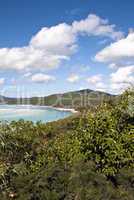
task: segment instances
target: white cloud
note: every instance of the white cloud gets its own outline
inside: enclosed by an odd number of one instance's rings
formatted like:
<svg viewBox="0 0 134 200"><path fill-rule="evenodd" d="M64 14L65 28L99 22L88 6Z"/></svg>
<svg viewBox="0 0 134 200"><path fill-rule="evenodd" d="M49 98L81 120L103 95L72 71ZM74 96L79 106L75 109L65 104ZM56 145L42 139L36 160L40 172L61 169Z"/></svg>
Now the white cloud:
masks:
<svg viewBox="0 0 134 200"><path fill-rule="evenodd" d="M61 56L50 54L44 50L38 49L34 49L33 47L29 46L28 47L20 48L15 48L9 49L3 48L5 49L0 49L0 68L3 69L8 69L23 70L29 68L33 69L36 68L53 68L55 65L55 67L60 63L60 59L67 59L63 56Z"/></svg>
<svg viewBox="0 0 134 200"><path fill-rule="evenodd" d="M107 91L107 87L106 84L105 84L102 82L97 82L95 85L95 87L97 91L101 91L106 92Z"/></svg>
<svg viewBox="0 0 134 200"><path fill-rule="evenodd" d="M25 77L29 77L33 74L30 72L25 73L23 76Z"/></svg>
<svg viewBox="0 0 134 200"><path fill-rule="evenodd" d="M116 72L115 72L110 75L109 86L110 91L114 93L120 93L130 86L132 84L134 84L134 32L132 31L131 31L126 38L124 38L118 41L113 43L109 46L100 51L96 56L95 59L100 62L108 62L109 64L109 68L113 69L117 69Z"/></svg>
<svg viewBox="0 0 134 200"><path fill-rule="evenodd" d="M77 82L80 78L79 76L75 74L71 74L68 78L67 81L71 83L73 83Z"/></svg>
<svg viewBox="0 0 134 200"><path fill-rule="evenodd" d="M120 94L130 87L132 85L130 85L126 83L111 83L109 88L109 92L115 94Z"/></svg>
<svg viewBox="0 0 134 200"><path fill-rule="evenodd" d="M46 51L51 54L56 55L66 56L70 55L74 52L75 48L76 37L72 30L72 27L69 25L65 23L61 24L59 24L59 25L48 28L43 28L31 39L30 44L30 45L36 49L42 49Z"/></svg>
<svg viewBox="0 0 134 200"><path fill-rule="evenodd" d="M36 73L38 74L34 74L31 78L32 81L36 83L43 83L56 80L54 76L51 76L46 74L40 73Z"/></svg>
<svg viewBox="0 0 134 200"><path fill-rule="evenodd" d="M118 67L118 65L114 63L110 63L112 64L109 64L109 68L112 69L117 69Z"/></svg>
<svg viewBox="0 0 134 200"><path fill-rule="evenodd" d="M107 90L107 86L106 85L103 81L103 75L101 74L98 74L94 75L88 78L87 81L91 86L89 87L92 87L94 90L101 91L105 92Z"/></svg>
<svg viewBox="0 0 134 200"><path fill-rule="evenodd" d="M117 70L116 72L111 74L111 79L112 83L133 83L134 81L134 66L125 66L127 67L122 67Z"/></svg>
<svg viewBox="0 0 134 200"><path fill-rule="evenodd" d="M85 35L104 36L115 39L122 37L122 33L115 30L115 25L110 25L107 20L102 19L95 15L90 15L85 19L80 21L76 21L69 25L65 23L59 24L55 26L49 27L44 27L35 35L30 40L28 45L23 47L5 48L0 48L0 69L5 69L3 70L9 69L22 70L33 69L31 70L38 69L49 69L58 67L61 63L61 61L69 59L71 55L75 53L77 49L77 41L79 35Z"/></svg>
<svg viewBox="0 0 134 200"><path fill-rule="evenodd" d="M0 68L7 69L11 69L22 70L31 68L32 69L36 68L40 69L48 69L57 67L61 62L63 60L69 59L70 55L71 55L75 52L76 48L76 37L72 32L72 27L66 24L60 24L58 25L53 27L47 28L43 28L33 37L32 38L28 46L20 48L1 48L0 51Z"/></svg>
<svg viewBox="0 0 134 200"><path fill-rule="evenodd" d="M102 80L102 75L100 74L96 74L98 75L94 75L88 78L87 77L87 82L91 84L95 84L101 82Z"/></svg>
<svg viewBox="0 0 134 200"><path fill-rule="evenodd" d="M111 92L116 93L117 93L117 94L122 92L126 89L132 85L130 84L134 84L134 66L128 66L124 67L120 67L116 72L111 74L110 77L110 88Z"/></svg>
<svg viewBox="0 0 134 200"><path fill-rule="evenodd" d="M115 25L110 25L108 22L108 20L103 19L93 14L90 14L86 19L79 21L74 21L72 25L73 27L73 31L80 34L85 34L83 33L90 35L101 36L105 36L109 37L113 39L119 39L123 37L123 33L119 31L115 31Z"/></svg>
<svg viewBox="0 0 134 200"><path fill-rule="evenodd" d="M0 78L0 85L3 85L5 82L5 78Z"/></svg>
<svg viewBox="0 0 134 200"><path fill-rule="evenodd" d="M111 44L111 45L105 48L99 52L98 53L95 57L96 60L100 62L109 62L113 63L114 62L118 63L119 62L123 62L125 63L129 61L133 61L134 63L134 31L133 33L129 33L127 37L120 40Z"/></svg>
<svg viewBox="0 0 134 200"><path fill-rule="evenodd" d="M106 85L102 82L97 82L95 86L97 88L101 88L105 89L106 87Z"/></svg>

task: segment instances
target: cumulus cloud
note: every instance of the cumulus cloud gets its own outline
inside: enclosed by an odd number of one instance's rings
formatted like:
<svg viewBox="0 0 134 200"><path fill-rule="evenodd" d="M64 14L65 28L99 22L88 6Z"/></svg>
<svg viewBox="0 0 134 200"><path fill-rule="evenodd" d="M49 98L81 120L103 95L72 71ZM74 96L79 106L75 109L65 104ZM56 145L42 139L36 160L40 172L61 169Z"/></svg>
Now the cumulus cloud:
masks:
<svg viewBox="0 0 134 200"><path fill-rule="evenodd" d="M33 74L30 72L25 73L23 76L25 77L29 77Z"/></svg>
<svg viewBox="0 0 134 200"><path fill-rule="evenodd" d="M0 68L7 69L12 69L21 70L30 68L34 69L45 69L49 69L55 67L57 67L61 62L63 60L69 59L69 56L73 54L75 52L76 48L76 43L75 45L76 37L72 32L72 27L66 24L60 24L58 25L53 27L47 28L43 28L34 36L32 38L29 43L29 45L21 48L1 48L0 51Z"/></svg>
<svg viewBox="0 0 134 200"><path fill-rule="evenodd" d="M112 73L110 76L110 88L112 92L116 92L119 93L121 92L132 84L134 84L134 31L132 30L131 30L126 38L121 39L118 41L111 44L105 48L98 52L95 58L97 61L105 63L109 63L109 68L114 69L116 69L116 72Z"/></svg>
<svg viewBox="0 0 134 200"><path fill-rule="evenodd" d="M88 78L87 77L87 82L91 84L96 84L102 81L102 74L96 74L98 75L94 75Z"/></svg>
<svg viewBox="0 0 134 200"><path fill-rule="evenodd" d="M57 55L47 54L49 53L40 49L36 49L31 46L27 46L29 47L18 48L6 49L7 48L1 49L0 50L0 68L3 69L8 69L23 70L29 68L30 68L33 70L35 68L51 68L58 65L60 61L60 59L65 59L65 56L61 57Z"/></svg>
<svg viewBox="0 0 134 200"><path fill-rule="evenodd" d="M117 94L121 93L126 89L132 85L134 84L134 65L129 65L131 66L127 66L121 67L119 65L115 72L111 73L108 78L108 79L105 80L103 76L100 74L95 75L88 78L87 80L89 84L95 88L95 90L103 91L112 93Z"/></svg>
<svg viewBox="0 0 134 200"><path fill-rule="evenodd" d="M101 74L98 74L91 76L88 78L87 77L87 82L92 85L90 86L93 87L95 90L100 91L106 91L107 89L107 87L103 81L103 75Z"/></svg>
<svg viewBox="0 0 134 200"><path fill-rule="evenodd" d="M134 65L132 66L120 67L116 72L111 74L110 77L110 88L112 92L116 93L120 93L126 89L127 88L131 86L131 84L134 84Z"/></svg>
<svg viewBox="0 0 134 200"><path fill-rule="evenodd" d="M117 69L118 67L118 65L114 63L110 63L112 64L109 64L109 68L112 69Z"/></svg>
<svg viewBox="0 0 134 200"><path fill-rule="evenodd" d="M125 83L117 83L119 84L115 83L112 83L110 86L109 91L114 94L120 94L126 90L126 89L130 87L131 86Z"/></svg>
<svg viewBox="0 0 134 200"><path fill-rule="evenodd" d="M30 45L36 49L42 49L46 51L51 54L56 55L67 56L73 53L76 47L75 45L76 39L76 37L72 30L72 27L69 25L65 23L52 27L48 28L43 28L31 39L30 44Z"/></svg>
<svg viewBox="0 0 134 200"><path fill-rule="evenodd" d="M120 40L111 44L112 45L108 46L99 52L97 54L95 57L96 60L100 62L109 62L113 63L113 62L117 63L120 62L124 62L124 63L129 61L133 61L134 63L134 32L130 32L127 37Z"/></svg>
<svg viewBox="0 0 134 200"><path fill-rule="evenodd" d="M77 42L79 35L85 35L104 36L109 37L113 39L118 39L122 37L122 33L115 30L115 25L110 25L107 20L101 19L100 17L91 14L85 19L80 21L76 21L69 25L66 23L59 24L55 26L49 27L43 27L37 34L32 37L27 46L22 47L4 48L0 48L0 68L5 70L6 69L12 69L19 70L32 69L30 70L39 69L48 69L55 68L59 66L63 60L66 60L70 58L70 56L76 52L78 43Z"/></svg>
<svg viewBox="0 0 134 200"><path fill-rule="evenodd" d="M116 72L111 74L111 79L112 83L133 83L134 81L134 65L132 66L128 66L119 68Z"/></svg>
<svg viewBox="0 0 134 200"><path fill-rule="evenodd" d="M102 82L97 82L95 85L95 87L97 91L101 91L106 92L107 90L107 85Z"/></svg>
<svg viewBox="0 0 134 200"><path fill-rule="evenodd" d="M41 73L36 73L38 74L34 74L31 78L32 82L39 83L46 83L47 82L56 80L54 76L49 75Z"/></svg>
<svg viewBox="0 0 134 200"><path fill-rule="evenodd" d="M72 74L68 77L67 81L71 83L75 83L76 82L80 79L79 75L73 74Z"/></svg>
<svg viewBox="0 0 134 200"><path fill-rule="evenodd" d="M86 19L79 21L74 21L72 25L73 27L73 31L80 34L88 34L89 36L91 35L100 36L104 36L111 37L113 39L119 39L123 37L123 33L119 31L115 31L115 25L110 25L108 21L108 20L103 19L93 14L90 14Z"/></svg>

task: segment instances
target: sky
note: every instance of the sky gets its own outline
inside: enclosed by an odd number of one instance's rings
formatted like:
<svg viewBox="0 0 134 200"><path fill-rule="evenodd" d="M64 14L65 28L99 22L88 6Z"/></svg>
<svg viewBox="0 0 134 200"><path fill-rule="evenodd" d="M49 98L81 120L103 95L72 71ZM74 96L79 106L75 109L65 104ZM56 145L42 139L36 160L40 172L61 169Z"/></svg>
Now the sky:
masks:
<svg viewBox="0 0 134 200"><path fill-rule="evenodd" d="M104 0L54 0L25 0L21 1L15 0L0 0L0 88L0 95L15 97L20 95L25 97L34 96L44 96L56 93L60 93L88 88L94 90L103 91L114 94L120 93L131 84L134 84L134 28L134 0L114 0L110 1Z"/></svg>

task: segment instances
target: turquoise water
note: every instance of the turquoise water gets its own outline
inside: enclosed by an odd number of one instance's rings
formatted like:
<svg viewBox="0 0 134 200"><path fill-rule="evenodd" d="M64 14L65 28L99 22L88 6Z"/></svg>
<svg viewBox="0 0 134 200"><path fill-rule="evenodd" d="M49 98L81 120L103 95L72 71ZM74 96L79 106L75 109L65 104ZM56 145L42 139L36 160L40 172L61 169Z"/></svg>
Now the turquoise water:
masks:
<svg viewBox="0 0 134 200"><path fill-rule="evenodd" d="M15 120L19 121L18 120L22 119L35 122L40 121L45 122L49 122L54 121L65 118L71 115L71 112L69 111L65 111L57 110L53 108L49 108L44 106L36 106L14 105L0 105L0 121L10 121L8 122Z"/></svg>

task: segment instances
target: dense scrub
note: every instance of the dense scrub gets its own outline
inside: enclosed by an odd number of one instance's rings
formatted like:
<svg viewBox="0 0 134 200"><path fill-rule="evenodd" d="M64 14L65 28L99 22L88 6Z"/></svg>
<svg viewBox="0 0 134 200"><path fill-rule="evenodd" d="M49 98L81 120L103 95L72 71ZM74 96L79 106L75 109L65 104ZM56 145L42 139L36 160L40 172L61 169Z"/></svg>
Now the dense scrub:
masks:
<svg viewBox="0 0 134 200"><path fill-rule="evenodd" d="M116 104L111 102L104 103L93 110L87 112L83 115L47 124L27 122L23 121L0 124L0 199L5 200L11 199L24 200L110 200L133 200L134 196L134 95L133 91L126 91L120 98Z"/></svg>

